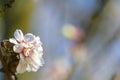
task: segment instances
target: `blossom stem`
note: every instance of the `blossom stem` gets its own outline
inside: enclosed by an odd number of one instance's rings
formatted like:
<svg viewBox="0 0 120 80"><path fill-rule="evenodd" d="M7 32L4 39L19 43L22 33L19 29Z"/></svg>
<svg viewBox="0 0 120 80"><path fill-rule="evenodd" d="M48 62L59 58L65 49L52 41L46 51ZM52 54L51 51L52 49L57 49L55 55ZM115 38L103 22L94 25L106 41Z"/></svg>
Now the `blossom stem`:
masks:
<svg viewBox="0 0 120 80"><path fill-rule="evenodd" d="M5 74L7 78L7 80L13 80L9 71L7 68L7 66L5 62L4 61L1 49L0 47L0 58L4 71Z"/></svg>

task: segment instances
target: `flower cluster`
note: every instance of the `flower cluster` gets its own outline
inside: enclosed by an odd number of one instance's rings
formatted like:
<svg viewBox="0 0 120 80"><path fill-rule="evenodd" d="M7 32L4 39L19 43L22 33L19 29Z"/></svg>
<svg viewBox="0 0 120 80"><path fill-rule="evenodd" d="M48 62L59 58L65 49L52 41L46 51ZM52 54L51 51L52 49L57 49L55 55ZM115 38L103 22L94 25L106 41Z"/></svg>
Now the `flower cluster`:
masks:
<svg viewBox="0 0 120 80"><path fill-rule="evenodd" d="M39 68L39 67L43 65L43 61L42 63L43 59L42 57L43 53L43 49L41 45L42 45L42 44L39 37L34 35L30 33L28 33L24 35L23 34L21 30L17 29L14 33L14 37L16 38L10 38L9 41L14 44L13 49L13 50L15 53L19 53L20 59L17 67L16 70L17 73L24 73L26 71L31 72L29 71L33 71L36 72Z"/></svg>

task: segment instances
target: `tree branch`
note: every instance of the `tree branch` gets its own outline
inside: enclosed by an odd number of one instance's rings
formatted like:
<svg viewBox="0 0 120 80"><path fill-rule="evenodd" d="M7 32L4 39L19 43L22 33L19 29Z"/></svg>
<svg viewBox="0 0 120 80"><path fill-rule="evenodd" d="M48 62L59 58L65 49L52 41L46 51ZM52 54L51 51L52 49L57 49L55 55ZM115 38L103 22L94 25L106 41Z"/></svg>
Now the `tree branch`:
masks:
<svg viewBox="0 0 120 80"><path fill-rule="evenodd" d="M0 58L4 71L5 74L7 78L7 80L13 80L9 71L8 71L6 63L4 61L1 49L0 47Z"/></svg>

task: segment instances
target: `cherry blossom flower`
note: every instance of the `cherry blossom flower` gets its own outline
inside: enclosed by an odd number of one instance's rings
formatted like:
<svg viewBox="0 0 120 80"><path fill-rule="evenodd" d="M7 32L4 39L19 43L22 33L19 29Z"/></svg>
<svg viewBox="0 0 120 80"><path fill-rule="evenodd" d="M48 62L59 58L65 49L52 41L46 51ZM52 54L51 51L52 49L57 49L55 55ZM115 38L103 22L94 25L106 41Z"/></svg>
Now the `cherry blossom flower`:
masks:
<svg viewBox="0 0 120 80"><path fill-rule="evenodd" d="M14 44L15 44L13 47L13 51L17 53L19 53L20 57L19 63L16 69L16 72L19 73L24 73L26 71L30 72L31 71L36 72L39 68L39 67L43 65L43 59L42 57L43 53L43 49L41 45L42 45L42 44L39 37L34 35L30 33L28 33L24 35L23 34L21 30L17 29L14 33L14 37L16 38L10 38L9 41Z"/></svg>

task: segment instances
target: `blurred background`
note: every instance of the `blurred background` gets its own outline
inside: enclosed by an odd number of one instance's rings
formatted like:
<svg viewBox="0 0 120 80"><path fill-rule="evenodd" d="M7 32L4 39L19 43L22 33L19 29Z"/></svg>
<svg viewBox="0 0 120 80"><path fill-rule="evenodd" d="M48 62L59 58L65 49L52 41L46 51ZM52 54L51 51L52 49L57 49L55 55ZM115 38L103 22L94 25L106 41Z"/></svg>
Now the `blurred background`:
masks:
<svg viewBox="0 0 120 80"><path fill-rule="evenodd" d="M14 32L16 29L20 29L25 33L23 34L30 32L36 35L40 36L41 40L43 44L44 52L44 62L45 62L44 66L39 69L39 71L35 72L31 72L29 73L27 72L23 74L18 74L18 80L120 80L120 0L1 0L0 3L0 10L4 9L4 12L0 11L0 40L7 39L11 37L13 37ZM4 78L4 74L1 73L0 78L0 80L5 80ZM9 1L13 1L12 3ZM6 4L8 5L3 5ZM4 8L2 7L5 6Z"/></svg>

